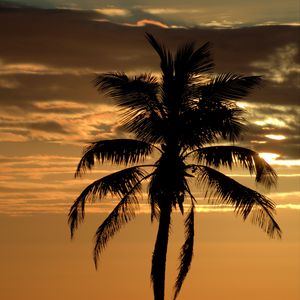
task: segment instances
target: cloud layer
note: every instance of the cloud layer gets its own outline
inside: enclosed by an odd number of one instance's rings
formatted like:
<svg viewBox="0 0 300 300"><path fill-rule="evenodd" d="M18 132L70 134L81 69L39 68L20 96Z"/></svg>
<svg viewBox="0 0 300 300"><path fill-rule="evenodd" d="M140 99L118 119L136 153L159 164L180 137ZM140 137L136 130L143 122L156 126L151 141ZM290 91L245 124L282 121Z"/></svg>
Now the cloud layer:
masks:
<svg viewBox="0 0 300 300"><path fill-rule="evenodd" d="M183 26L169 20L178 18L179 8L160 7L153 2L153 6L134 7L93 7L94 10L14 8L0 7L0 34L1 38L0 61L0 150L2 164L0 176L2 195L2 201L20 201L27 204L44 199L58 203L62 199L70 199L69 186L74 196L79 189L70 187L76 184L71 177L83 145L90 140L125 136L118 127L118 113L111 100L97 93L91 82L97 73L120 70L133 74L146 72L159 73L159 60L144 38L144 32L150 32L172 49L188 41L195 40L199 46L208 40L213 44L212 50L216 65L215 73L230 72L244 74L259 74L264 76L264 84L240 104L248 110L249 129L245 134L242 144L258 151L277 154L279 164L285 175L284 162L291 165L299 163L299 152L300 136L299 122L300 110L298 106L300 65L298 40L299 26L259 26L230 28L228 21L224 21L221 29L212 28L209 22L203 27ZM182 14L196 15L199 9L188 7L182 10ZM47 166L42 166L41 154L47 157ZM40 166L35 166L38 159Z"/></svg>

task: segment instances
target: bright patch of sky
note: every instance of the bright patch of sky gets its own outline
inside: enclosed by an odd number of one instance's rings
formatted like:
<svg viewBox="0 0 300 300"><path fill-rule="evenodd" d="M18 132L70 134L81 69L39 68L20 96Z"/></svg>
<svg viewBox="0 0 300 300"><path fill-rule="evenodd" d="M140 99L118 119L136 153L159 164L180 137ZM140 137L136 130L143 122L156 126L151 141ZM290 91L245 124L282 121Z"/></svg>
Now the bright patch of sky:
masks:
<svg viewBox="0 0 300 300"><path fill-rule="evenodd" d="M267 138L277 140L282 140L286 139L286 137L282 135L268 134L270 135L266 135Z"/></svg>

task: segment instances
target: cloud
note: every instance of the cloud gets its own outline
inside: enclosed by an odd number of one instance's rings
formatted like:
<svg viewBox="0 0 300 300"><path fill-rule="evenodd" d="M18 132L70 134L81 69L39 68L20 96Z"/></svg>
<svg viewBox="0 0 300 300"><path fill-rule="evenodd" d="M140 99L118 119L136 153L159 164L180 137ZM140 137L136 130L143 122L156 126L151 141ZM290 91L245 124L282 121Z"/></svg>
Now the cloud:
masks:
<svg viewBox="0 0 300 300"><path fill-rule="evenodd" d="M131 15L130 11L126 9L110 7L111 8L103 8L93 9L98 13L100 13L109 16L120 16L124 17L125 16L129 16Z"/></svg>
<svg viewBox="0 0 300 300"><path fill-rule="evenodd" d="M183 14L198 14L205 11L204 10L204 9L182 8L174 8L168 7L170 8L162 7L160 8L140 8L144 11L148 13L156 15L156 14L160 15L164 15Z"/></svg>
<svg viewBox="0 0 300 300"><path fill-rule="evenodd" d="M300 117L300 109L295 106L285 106L273 104L242 103L242 106L247 110L246 119L248 120L247 129L244 136L243 143L247 146L259 152L268 152L280 154L282 159L295 159L299 157L298 146L300 142L300 129L298 121Z"/></svg>
<svg viewBox="0 0 300 300"><path fill-rule="evenodd" d="M208 22L199 24L200 25L206 27L223 28L232 28L237 27L242 24L244 23L240 21L218 20L213 20Z"/></svg>
<svg viewBox="0 0 300 300"><path fill-rule="evenodd" d="M0 77L0 88L3 89L14 89L18 87L19 85L18 81L14 79L9 79L5 78L1 79Z"/></svg>
<svg viewBox="0 0 300 300"><path fill-rule="evenodd" d="M243 103L248 111L249 127L241 144L257 151L274 153L280 155L274 163L279 174L294 174L286 179L295 187L299 172L295 165L299 163L299 146L300 142L299 125L300 111L297 107L299 88L295 79L299 73L298 26L260 26L240 28L238 19L225 15L221 18L211 18L202 23L230 28L217 29L210 27L192 27L175 20L182 12L198 19L206 13L205 8L184 8L170 4L165 6L141 7L111 7L94 11L64 9L47 10L27 8L0 10L0 34L1 38L0 61L0 182L2 190L0 205L0 211L13 212L67 211L70 204L86 184L109 171L110 167L104 166L82 180L73 181L73 174L85 143L97 139L106 139L127 136L120 129L118 111L111 99L97 92L92 83L96 73L121 70L132 74L148 72L159 75L159 59L144 37L145 32L150 32L173 50L179 45L194 39L199 46L208 41L212 42L212 51L216 66L215 72L227 72L264 75L265 80L261 87L256 89ZM285 136L285 140L270 139L266 136ZM186 28L173 28L181 23ZM135 26L124 26L124 22ZM288 198L291 204L292 194ZM107 21L98 22L99 18ZM283 197L280 202L285 205Z"/></svg>
<svg viewBox="0 0 300 300"><path fill-rule="evenodd" d="M138 27L143 27L147 25L152 25L157 26L163 28L169 28L169 26L159 21L157 21L149 19L138 20L135 24L125 23L124 24L124 25Z"/></svg>
<svg viewBox="0 0 300 300"><path fill-rule="evenodd" d="M293 80L294 84L300 86L299 80L296 79L300 77L300 64L297 63L296 59L298 55L299 50L297 44L290 44L283 47L276 49L274 54L268 56L268 58L261 61L253 62L252 65L258 69L258 73L263 72L265 75L266 79L279 83L284 83L288 81Z"/></svg>
<svg viewBox="0 0 300 300"><path fill-rule="evenodd" d="M0 117L0 129L4 134L2 136L2 142L7 141L28 141L32 140L47 141L52 141L58 143L79 144L101 138L104 139L119 137L123 134L119 130L117 109L110 105L100 104L102 105L86 105L72 102L60 101L50 101L46 102L35 102L29 107L20 108L16 110L9 107L0 110L2 117Z"/></svg>
<svg viewBox="0 0 300 300"><path fill-rule="evenodd" d="M290 107L298 104L299 89L295 83L295 68L299 63L299 54L296 49L299 28L287 26L267 26L218 30L211 28L166 28L162 20L149 18L150 11L143 7L131 9L131 16L126 16L128 8L112 7L106 14L119 14L118 22L130 21L134 24L143 26L130 27L110 22L94 22L94 18L107 17L102 11L59 10L13 9L0 11L0 34L3 42L0 52L1 65L0 90L1 115L5 115L7 119L1 121L2 135L3 141L51 141L57 143L77 143L98 138L109 138L125 135L119 129L116 111L110 98L98 94L92 83L95 73L120 70L134 74L152 71L156 75L159 71L159 59L144 38L144 31L151 32L172 49L187 41L196 40L198 46L209 40L213 45L212 51L216 64L216 72L228 72L248 74L262 74L266 79L262 86L244 100L253 104L249 117L251 121L248 134L245 138L245 145L251 144L260 151L271 152L271 147L291 158L297 156L296 146L299 141L297 121L299 113ZM265 135L282 135L287 137L283 144L268 140ZM270 70L279 70L284 82L277 82L270 74ZM278 67L273 69L273 64L279 60ZM33 26L32 19L40 25ZM165 9L157 6L151 9ZM13 26L6 28L7 22ZM171 12L175 14L177 7ZM261 65L262 61L269 65Z"/></svg>
<svg viewBox="0 0 300 300"><path fill-rule="evenodd" d="M266 79L271 78L268 74L268 69L254 64L263 60L267 61L270 55L280 49L285 49L286 45L296 45L299 27L281 26L272 26L219 30L203 28L161 28L167 26L172 26L160 19L152 19L147 15L140 15L139 18L130 20L132 24L139 24L145 26L132 28L107 22L97 22L93 21L97 13L91 12L62 10L27 10L23 14L21 10L1 11L0 26L2 45L0 53L1 71L0 81L11 88L0 89L0 98L5 106L8 103L17 102L67 99L71 101L85 101L92 102L103 101L91 87L91 82L96 73L107 71L120 70L131 72L158 71L158 59L144 38L144 31L150 31L172 48L187 41L196 40L199 45L207 41L211 41L213 45L212 51L214 56L218 72L237 72L247 74L256 73L264 75ZM292 83L294 75L287 78L284 86L272 81L265 83L264 87L253 95L252 100L258 102L297 103L297 87ZM148 20L160 26L151 26L142 20ZM294 55L293 60L298 64L299 58ZM33 19L40 26L32 26ZM13 24L9 28L5 28L7 23Z"/></svg>
<svg viewBox="0 0 300 300"><path fill-rule="evenodd" d="M30 122L26 124L25 125L30 129L32 129L42 131L60 133L66 133L66 132L62 125L57 122L53 121L41 121L39 122Z"/></svg>
<svg viewBox="0 0 300 300"><path fill-rule="evenodd" d="M267 138L277 140L285 140L286 138L287 137L283 135L269 134L270 135L265 135Z"/></svg>
<svg viewBox="0 0 300 300"><path fill-rule="evenodd" d="M0 140L3 142L22 142L27 141L27 137L23 135L18 134L11 132L6 132L5 130L1 132L0 133Z"/></svg>
<svg viewBox="0 0 300 300"><path fill-rule="evenodd" d="M31 105L35 108L40 111L43 111L49 113L62 113L69 114L82 111L82 110L86 109L86 105L74 102L58 100L57 101L53 100L55 101L39 102L35 102Z"/></svg>

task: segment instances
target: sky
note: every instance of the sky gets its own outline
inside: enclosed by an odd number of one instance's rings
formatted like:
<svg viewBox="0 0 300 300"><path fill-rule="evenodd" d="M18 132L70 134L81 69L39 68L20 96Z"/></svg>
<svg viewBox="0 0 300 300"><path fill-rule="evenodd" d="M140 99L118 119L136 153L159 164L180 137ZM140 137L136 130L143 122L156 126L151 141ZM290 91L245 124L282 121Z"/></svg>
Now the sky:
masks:
<svg viewBox="0 0 300 300"><path fill-rule="evenodd" d="M234 248L255 253L275 251L259 270L262 262L258 256L255 272L267 277L274 290L259 285L258 277L252 282L258 284L248 299L257 299L254 294L261 290L270 291L273 300L281 299L284 288L293 291L289 299L300 299L300 289L296 283L300 277L300 233L295 229L300 223L300 180L299 79L300 67L299 44L299 1L222 1L218 0L200 1L27 1L0 1L0 185L1 263L10 274L0 281L0 291L11 295L11 299L19 299L20 295L13 287L16 283L25 298L32 299L32 289L39 287L40 292L49 291L51 278L59 285L53 265L63 264L60 270L65 277L71 276L60 289L63 295L70 295L66 299L75 299L87 291L78 284L72 294L72 281L77 282L76 272L80 272L95 284L100 279L107 283L100 288L109 294L112 280L93 270L91 255L91 243L98 219L96 212L100 212L99 221L116 204L108 199L100 206L89 208L94 227L90 224L78 233L78 241L70 242L66 224L68 209L80 191L94 179L107 174L116 168L106 164L80 179L74 179L73 175L84 147L89 141L125 137L126 133L121 131L118 122L118 112L111 100L98 93L91 82L98 73L112 71L124 71L130 74L149 72L159 74L159 60L145 39L145 32L149 32L172 49L192 40L200 46L208 41L212 43L212 52L216 66L214 73L230 72L240 74L263 76L263 84L238 104L247 110L247 130L239 144L259 152L277 171L279 178L277 190L262 191L277 203L278 217L286 225L282 242L271 241L256 228L235 218L231 211L210 208L205 201L200 204L197 211L204 214L206 227L213 227L216 233L211 240L206 234L196 242L207 251L204 260L199 249L195 269L189 282L193 288L182 299L197 299L194 290L197 286L198 270L203 263L209 273L208 260L217 274L221 265L224 271L232 265L221 256L219 262L209 255L209 249L215 254L217 247L223 247L233 259ZM146 242L139 240L138 230L131 226L111 248L112 253L117 253L117 248L131 250L132 259L138 254L144 276L134 277L142 286L131 299L139 299L143 295L151 299L151 289L149 283L150 258L154 241L155 226L151 229L149 221L145 227L152 239ZM238 226L237 232L231 233L228 244L212 224L220 215L218 226L224 221L229 230ZM254 188L253 179L237 168L230 173L234 178ZM215 284L220 284L220 293L229 299L233 299L227 278L224 282L218 277ZM37 268L23 284L20 277L25 275L29 267L21 258ZM143 224L149 211L146 205L142 205L138 223ZM129 259L120 268L120 273L135 264ZM203 289L212 282L199 274ZM291 280L283 286L276 286L276 282L282 281L287 275ZM34 280L38 279L42 266L47 272L35 285ZM140 251L139 255L126 241L126 236ZM114 266L116 257L108 254L108 259ZM129 299L133 289L127 288L125 294ZM284 267L282 277L273 275ZM232 264L236 269L245 274L240 265ZM286 258L276 263L283 252ZM107 263L106 272L113 272ZM177 250L177 236L173 242ZM93 294L100 290L93 286ZM247 257L246 266L252 267ZM244 259L238 251L240 262ZM196 189L196 197L202 198ZM146 256L140 258L145 249Z"/></svg>

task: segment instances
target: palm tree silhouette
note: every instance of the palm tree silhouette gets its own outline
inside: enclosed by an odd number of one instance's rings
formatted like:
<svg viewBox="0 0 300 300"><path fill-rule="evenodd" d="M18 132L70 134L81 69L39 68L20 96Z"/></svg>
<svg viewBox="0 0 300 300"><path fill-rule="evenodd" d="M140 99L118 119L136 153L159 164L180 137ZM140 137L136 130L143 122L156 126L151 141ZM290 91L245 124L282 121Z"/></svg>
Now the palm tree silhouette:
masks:
<svg viewBox="0 0 300 300"><path fill-rule="evenodd" d="M148 183L148 199L151 209L151 220L158 219L159 225L152 260L151 278L155 300L164 300L166 258L172 211L178 208L184 214L185 202L189 202L189 210L185 219L185 241L180 252L178 274L174 289L174 299L177 297L191 264L193 254L194 232L194 211L196 200L190 188L190 181L194 180L199 183L210 203L230 204L244 220L251 216L252 222L260 227L271 237L281 237L281 230L274 218L275 204L263 195L239 183L219 171L220 167L242 166L255 176L255 181L269 188L276 184L276 173L255 151L234 145L244 128L243 110L234 102L244 97L262 80L257 76L243 76L230 73L212 76L208 74L214 67L208 42L198 49L193 42L179 48L174 55L147 32L146 38L160 57L161 79L146 73L132 78L121 72L100 74L95 80L95 85L99 90L115 100L122 113L121 125L135 138L96 141L90 144L85 151L79 163L75 176L80 175L95 166L95 161L101 163L108 161L118 165L123 164L126 168L97 180L85 188L71 207L69 214L69 222L72 238L76 227L84 220L85 202L90 201L101 201L106 195L118 196L120 201L95 232L94 261L97 268L99 256L109 241L120 228L135 217L135 211L138 207L139 197L143 183ZM160 157L152 164L142 164L155 151ZM221 146L221 142L228 143Z"/></svg>

